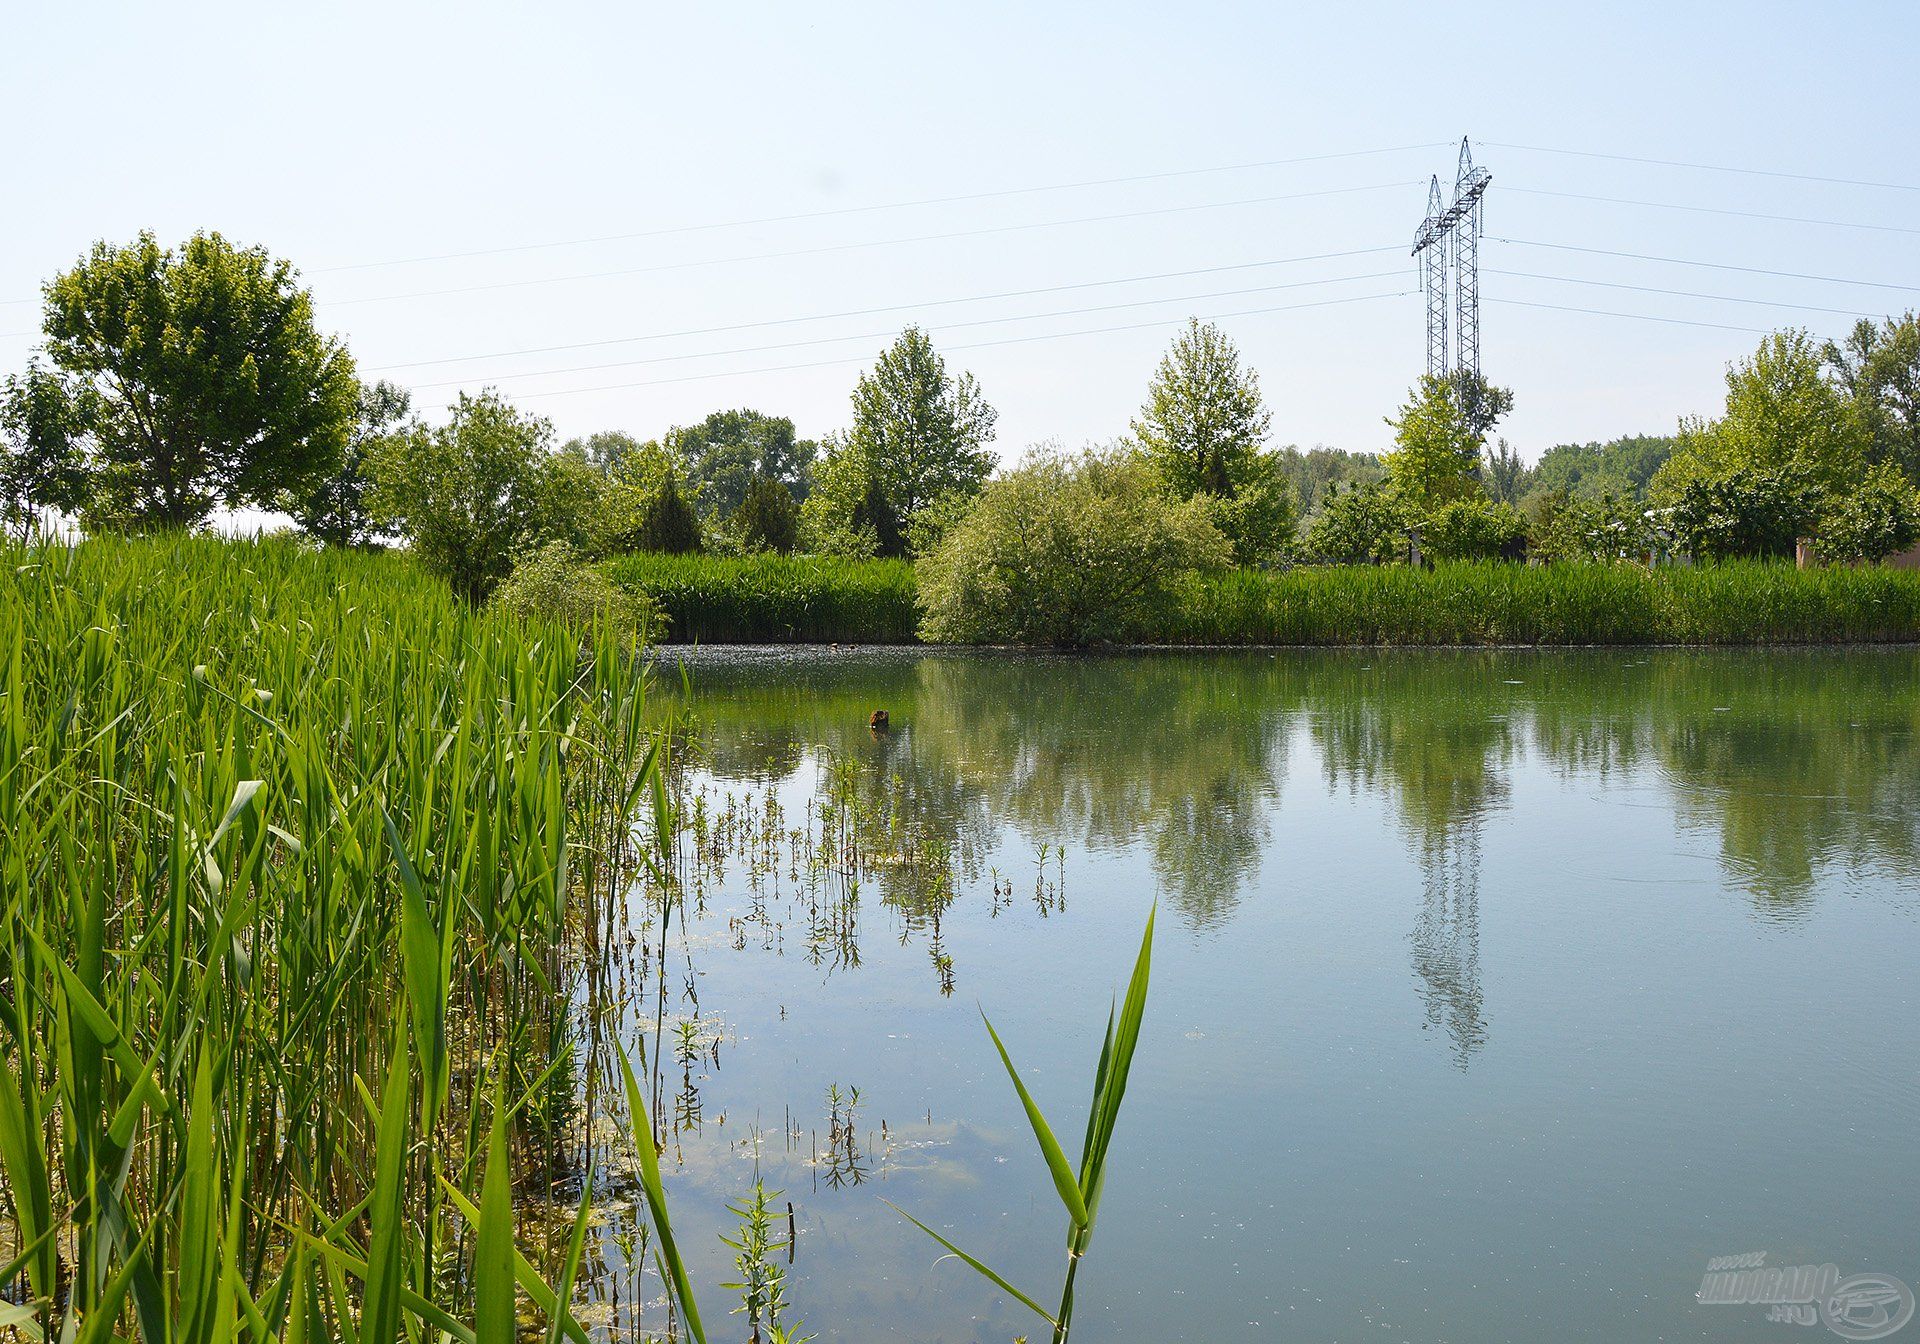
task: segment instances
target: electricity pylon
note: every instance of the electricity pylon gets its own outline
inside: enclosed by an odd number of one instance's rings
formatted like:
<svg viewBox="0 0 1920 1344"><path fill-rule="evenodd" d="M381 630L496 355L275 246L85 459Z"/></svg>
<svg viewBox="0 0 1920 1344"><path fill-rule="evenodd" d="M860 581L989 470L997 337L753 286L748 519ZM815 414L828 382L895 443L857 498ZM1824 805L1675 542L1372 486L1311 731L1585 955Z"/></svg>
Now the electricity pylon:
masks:
<svg viewBox="0 0 1920 1344"><path fill-rule="evenodd" d="M1412 251L1415 257L1425 253L1421 267L1422 287L1426 302L1428 374L1443 378L1454 372L1480 373L1480 336L1477 252L1482 229L1481 202L1492 175L1473 164L1469 143L1462 138L1453 199L1444 202L1437 176L1432 179L1426 216L1416 231ZM1448 262L1454 269L1455 363L1448 364Z"/></svg>

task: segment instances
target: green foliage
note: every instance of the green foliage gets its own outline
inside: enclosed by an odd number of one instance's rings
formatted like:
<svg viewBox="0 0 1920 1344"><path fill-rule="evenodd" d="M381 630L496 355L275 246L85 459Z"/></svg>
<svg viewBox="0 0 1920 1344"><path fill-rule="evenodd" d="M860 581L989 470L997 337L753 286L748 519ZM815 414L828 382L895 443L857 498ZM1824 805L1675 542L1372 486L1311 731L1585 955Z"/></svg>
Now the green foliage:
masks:
<svg viewBox="0 0 1920 1344"><path fill-rule="evenodd" d="M1828 561L1878 561L1911 548L1920 537L1920 494L1892 460L1884 460L1867 469L1860 481L1844 495L1829 498L1815 528L1814 545L1817 556Z"/></svg>
<svg viewBox="0 0 1920 1344"><path fill-rule="evenodd" d="M1395 448L1384 456L1388 482L1396 495L1418 513L1475 492L1481 440L1446 379L1423 377L1410 400L1400 408L1399 419L1387 421L1395 430Z"/></svg>
<svg viewBox="0 0 1920 1344"><path fill-rule="evenodd" d="M414 425L404 432L379 439L369 446L367 504L376 521L402 534L421 563L471 602L482 602L509 572L514 554L551 533L550 422L522 414L491 389L476 396L461 394L446 426Z"/></svg>
<svg viewBox="0 0 1920 1344"><path fill-rule="evenodd" d="M1530 555L1547 561L1603 561L1645 556L1654 546L1656 538L1640 505L1608 495L1593 500L1561 490L1534 494L1529 504Z"/></svg>
<svg viewBox="0 0 1920 1344"><path fill-rule="evenodd" d="M1378 455L1317 446L1305 452L1290 446L1275 450L1273 454L1279 469L1289 482L1302 511L1308 514L1316 513L1332 487L1376 483L1384 478L1384 468Z"/></svg>
<svg viewBox="0 0 1920 1344"><path fill-rule="evenodd" d="M1673 502L1661 515L1678 548L1700 558L1782 558L1794 556L1798 539L1808 534L1821 508L1823 493L1808 468L1791 460L1771 466L1735 465L1716 470L1691 468L1696 473L1669 479L1665 486Z"/></svg>
<svg viewBox="0 0 1920 1344"><path fill-rule="evenodd" d="M1822 353L1840 391L1854 407L1868 434L1868 452L1873 461L1892 463L1911 483L1920 484L1920 316L1910 311L1897 319L1887 318L1878 326L1866 319L1859 321L1842 344L1828 343Z"/></svg>
<svg viewBox="0 0 1920 1344"><path fill-rule="evenodd" d="M367 457L371 443L395 431L411 412L411 398L405 389L385 380L359 385L355 419L338 464L307 493L289 501L288 508L299 530L328 546L369 545L376 537L376 523L366 501L369 484Z"/></svg>
<svg viewBox="0 0 1920 1344"><path fill-rule="evenodd" d="M1293 492L1280 457L1261 451L1273 420L1261 397L1257 372L1243 366L1238 350L1217 326L1193 318L1162 359L1149 386L1148 398L1131 425L1135 439L1176 499L1189 500L1204 494L1212 500L1211 519L1232 542L1236 563L1265 563L1283 556L1292 544L1296 513Z"/></svg>
<svg viewBox="0 0 1920 1344"><path fill-rule="evenodd" d="M563 625L576 630L590 630L597 621L606 621L651 643L665 637L667 618L645 593L619 588L566 541L552 541L520 556L491 599L496 606L520 618Z"/></svg>
<svg viewBox="0 0 1920 1344"><path fill-rule="evenodd" d="M827 451L845 458L831 477L838 493L828 503L853 530L879 526L881 520L871 507L863 525L853 515L871 493L884 502L897 529L904 533L920 510L951 493L976 494L995 462L989 449L998 413L986 403L971 373L953 379L924 331L916 326L907 328L869 372L861 374L852 397L852 424L844 440ZM899 554L881 533L882 554Z"/></svg>
<svg viewBox="0 0 1920 1344"><path fill-rule="evenodd" d="M676 471L669 470L657 489L652 491L641 508L634 536L640 550L676 555L698 553L702 548L702 531L699 515L693 503L680 489Z"/></svg>
<svg viewBox="0 0 1920 1344"><path fill-rule="evenodd" d="M919 563L923 637L939 642L1008 642L1074 646L1139 639L1150 633L1170 592L1193 571L1227 565L1231 551L1198 499L1171 505L1161 493L1161 479L1149 463L1130 454L1109 451L1071 457L1049 452L1033 453L1014 470L988 484L973 512Z"/></svg>
<svg viewBox="0 0 1920 1344"><path fill-rule="evenodd" d="M764 554L740 557L633 554L608 563L604 573L621 588L650 597L668 617L668 637L679 641L901 643L914 643L918 614L913 566L901 561Z"/></svg>
<svg viewBox="0 0 1920 1344"><path fill-rule="evenodd" d="M705 512L724 518L742 506L756 480L770 479L784 484L793 495L804 497L817 444L797 439L791 419L745 409L713 412L697 425L669 430L665 445L684 471Z"/></svg>
<svg viewBox="0 0 1920 1344"><path fill-rule="evenodd" d="M1518 452L1502 437L1493 447L1485 450L1481 471L1481 479L1487 495L1496 502L1517 506L1532 476Z"/></svg>
<svg viewBox="0 0 1920 1344"><path fill-rule="evenodd" d="M1320 511L1307 530L1301 547L1308 558L1327 563L1350 564L1380 564L1408 558L1408 511L1393 492L1378 483L1364 483L1343 489L1331 485Z"/></svg>
<svg viewBox="0 0 1920 1344"><path fill-rule="evenodd" d="M653 442L643 444L632 435L621 431L599 431L587 436L571 439L562 445L561 453L582 456L609 477L618 477L630 458L649 451L656 454L661 454L660 444ZM661 460L664 467L665 459L663 455Z"/></svg>
<svg viewBox="0 0 1920 1344"><path fill-rule="evenodd" d="M1867 426L1856 405L1847 401L1825 375L1821 351L1804 331L1775 332L1764 340L1754 355L1728 370L1725 414L1714 422L1684 421L1673 455L1655 476L1651 492L1657 503L1676 503L1692 481L1727 481L1748 472L1770 475L1788 469L1815 490L1842 492L1855 480L1864 464L1868 439Z"/></svg>
<svg viewBox="0 0 1920 1344"><path fill-rule="evenodd" d="M742 501L729 520L729 524L740 545L749 552L768 551L790 554L798 542L800 511L792 492L783 481L763 476L756 476L748 487Z"/></svg>
<svg viewBox="0 0 1920 1344"><path fill-rule="evenodd" d="M1650 482L1672 453L1675 441L1671 436L1634 435L1602 443L1560 444L1546 449L1526 480L1522 493L1564 492L1580 499L1597 500L1609 494L1624 500L1644 499Z"/></svg>
<svg viewBox="0 0 1920 1344"><path fill-rule="evenodd" d="M1496 424L1513 410L1514 398L1511 390L1493 385L1480 374L1464 370L1456 370L1444 380L1449 394L1477 445L1482 445Z"/></svg>
<svg viewBox="0 0 1920 1344"><path fill-rule="evenodd" d="M1520 559L1526 541L1526 522L1511 504L1497 503L1478 493L1446 502L1419 518L1418 529L1424 558L1435 560L1473 560Z"/></svg>
<svg viewBox="0 0 1920 1344"><path fill-rule="evenodd" d="M0 527L24 537L33 532L43 511L78 512L89 499L90 475L84 449L89 425L95 417L92 390L83 385L70 387L57 375L31 359L23 375L9 375L0 391Z"/></svg>
<svg viewBox="0 0 1920 1344"><path fill-rule="evenodd" d="M177 251L163 249L145 232L132 244L118 248L101 242L76 267L55 277L44 288L45 348L71 404L63 419L67 443L85 446L91 488L83 512L94 524L182 528L200 525L217 505L279 507L303 497L337 467L354 423L358 383L343 344L316 332L310 293L297 287L292 266L257 248L236 248L217 233L198 233Z"/></svg>

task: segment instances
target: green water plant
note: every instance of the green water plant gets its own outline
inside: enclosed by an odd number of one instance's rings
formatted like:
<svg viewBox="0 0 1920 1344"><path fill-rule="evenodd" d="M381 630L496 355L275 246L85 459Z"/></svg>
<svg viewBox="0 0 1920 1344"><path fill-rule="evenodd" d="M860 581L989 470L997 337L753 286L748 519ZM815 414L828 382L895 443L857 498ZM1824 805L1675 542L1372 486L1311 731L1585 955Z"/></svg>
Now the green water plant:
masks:
<svg viewBox="0 0 1920 1344"><path fill-rule="evenodd" d="M983 1021L1020 1100L1068 1219L1066 1268L1058 1308L1050 1312L1000 1274L891 1201L885 1202L951 1253L1048 1323L1053 1344L1067 1344L1072 1322L1076 1275L1093 1236L1106 1176L1109 1151L1125 1092L1144 1014L1150 976L1154 913L1150 913L1136 963L1123 1000L1111 1010L1096 1074L1078 1167L1071 1163L1046 1118L1024 1084L1000 1036L982 1012Z"/></svg>

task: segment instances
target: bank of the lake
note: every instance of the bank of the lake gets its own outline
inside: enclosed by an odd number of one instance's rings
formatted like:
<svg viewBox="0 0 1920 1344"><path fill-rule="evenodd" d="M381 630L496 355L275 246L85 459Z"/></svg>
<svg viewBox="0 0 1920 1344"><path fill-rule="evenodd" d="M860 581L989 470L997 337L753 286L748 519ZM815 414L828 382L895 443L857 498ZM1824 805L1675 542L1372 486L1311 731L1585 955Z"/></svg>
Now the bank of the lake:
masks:
<svg viewBox="0 0 1920 1344"><path fill-rule="evenodd" d="M1768 645L1913 642L1920 639L1920 572L1876 567L1797 568L1787 563L1741 562L1651 569L1629 564L1446 564L1427 570L1398 566L1303 567L1276 571L1239 570L1198 576L1185 583L1143 642L1183 646ZM651 596L670 617L669 638L678 643L918 643L919 613L913 567L902 561L766 556L748 557L638 555L622 558L607 567L616 584Z"/></svg>

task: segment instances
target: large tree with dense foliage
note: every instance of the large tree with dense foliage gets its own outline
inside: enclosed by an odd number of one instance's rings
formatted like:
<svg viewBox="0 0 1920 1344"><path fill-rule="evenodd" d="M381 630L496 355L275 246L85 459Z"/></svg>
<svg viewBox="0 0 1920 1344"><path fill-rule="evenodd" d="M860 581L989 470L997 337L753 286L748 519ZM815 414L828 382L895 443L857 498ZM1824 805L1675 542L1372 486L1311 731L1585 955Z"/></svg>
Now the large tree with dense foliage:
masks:
<svg viewBox="0 0 1920 1344"><path fill-rule="evenodd" d="M1772 332L1750 358L1737 362L1728 372L1725 411L1718 420L1683 420L1673 455L1654 478L1652 494L1664 503L1690 480L1719 478L1741 470L1798 469L1819 489L1838 493L1850 488L1864 466L1868 435L1866 421L1825 372L1822 350L1804 330Z"/></svg>
<svg viewBox="0 0 1920 1344"><path fill-rule="evenodd" d="M1644 499L1651 480L1672 454L1675 440L1670 436L1630 435L1605 442L1567 443L1549 447L1528 474L1523 494L1561 492L1584 500L1597 501L1610 495L1620 499Z"/></svg>
<svg viewBox="0 0 1920 1344"><path fill-rule="evenodd" d="M1243 365L1237 348L1217 326L1192 318L1163 357L1149 385L1148 398L1130 426L1136 442L1178 500L1204 498L1217 524L1233 543L1236 561L1245 564L1261 563L1282 554L1292 543L1295 524L1294 494L1279 457L1263 449L1273 419L1261 396L1257 372Z"/></svg>
<svg viewBox="0 0 1920 1344"><path fill-rule="evenodd" d="M192 527L220 506L284 507L305 495L338 464L354 424L359 387L345 346L315 329L310 292L296 285L294 268L258 247L238 248L216 233L198 233L178 250L163 248L146 232L128 246L95 245L88 257L44 286L45 353L62 375L90 478L84 511L91 520L134 526Z"/></svg>
<svg viewBox="0 0 1920 1344"><path fill-rule="evenodd" d="M792 494L803 498L807 491L808 473L818 445L797 438L793 423L788 417L767 415L754 409L716 411L697 424L669 430L665 444L680 460L689 484L697 491L704 513L725 518L743 503L755 479L767 478L783 484Z"/></svg>
<svg viewBox="0 0 1920 1344"><path fill-rule="evenodd" d="M902 535L919 512L950 493L976 494L995 463L989 448L997 416L969 372L955 379L923 330L910 326L859 380L852 396L852 423L843 441L829 450L846 458L832 479L851 494L842 502L849 515L876 489Z"/></svg>
<svg viewBox="0 0 1920 1344"><path fill-rule="evenodd" d="M491 388L475 396L461 394L446 425L413 425L408 431L377 440L370 450L368 502L377 521L401 533L424 566L446 578L457 593L475 602L484 600L508 573L517 552L558 535L555 487L559 469L549 451L553 430L546 419L520 413Z"/></svg>
<svg viewBox="0 0 1920 1344"><path fill-rule="evenodd" d="M366 459L373 442L397 430L411 412L411 397L405 389L384 379L359 387L356 417L338 464L303 496L289 502L289 510L301 531L330 546L365 545L374 540L377 528L366 499L369 483Z"/></svg>
<svg viewBox="0 0 1920 1344"><path fill-rule="evenodd" d="M1169 504L1159 474L1135 453L1112 449L1071 456L1045 450L1029 454L1015 469L987 484L975 508L918 565L924 636L931 640L1069 645L1128 641L1149 634L1178 583L1193 572L1226 565L1232 552L1200 499Z"/></svg>

